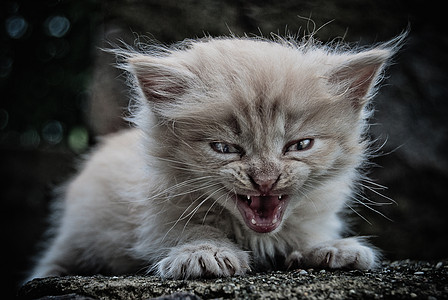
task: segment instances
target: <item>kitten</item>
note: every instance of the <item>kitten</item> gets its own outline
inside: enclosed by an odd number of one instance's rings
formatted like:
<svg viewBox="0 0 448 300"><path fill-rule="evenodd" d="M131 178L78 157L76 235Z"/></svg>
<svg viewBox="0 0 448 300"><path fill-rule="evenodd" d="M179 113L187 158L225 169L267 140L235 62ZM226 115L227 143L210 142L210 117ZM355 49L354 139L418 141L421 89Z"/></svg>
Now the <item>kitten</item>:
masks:
<svg viewBox="0 0 448 300"><path fill-rule="evenodd" d="M136 128L108 136L92 154L79 173L66 187L60 224L56 228L55 238L36 266L32 278L68 274L119 274L143 271L154 272L164 278L188 278L241 275L251 270L259 271L300 266L314 267L368 269L374 267L377 259L377 252L360 238L341 238L345 227L340 213L350 206L362 174L360 169L366 161L369 143L364 136L370 111L367 107L386 64L403 39L402 35L389 42L369 49L351 49L322 45L311 38L301 42L278 38L274 41L257 38L211 38L187 41L175 47L153 49L147 53L116 51L126 60L122 67L129 71L134 90L136 109L132 118Z"/></svg>

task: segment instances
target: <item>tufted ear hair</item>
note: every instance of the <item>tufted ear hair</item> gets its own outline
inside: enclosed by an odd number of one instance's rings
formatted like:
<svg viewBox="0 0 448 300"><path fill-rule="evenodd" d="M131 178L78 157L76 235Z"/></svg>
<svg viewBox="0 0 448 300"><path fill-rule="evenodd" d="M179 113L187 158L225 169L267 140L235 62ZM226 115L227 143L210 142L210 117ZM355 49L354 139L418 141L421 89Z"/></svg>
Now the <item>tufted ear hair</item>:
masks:
<svg viewBox="0 0 448 300"><path fill-rule="evenodd" d="M135 75L138 85L146 99L151 102L161 102L172 101L177 99L184 94L193 86L195 75L179 64L166 57L155 57L143 55L135 55L127 59L127 61L129 70Z"/></svg>
<svg viewBox="0 0 448 300"><path fill-rule="evenodd" d="M380 81L382 71L388 60L392 55L393 51L379 48L367 51L349 55L344 61L330 70L326 77L335 95L341 96L351 101L352 106L357 110L363 109L362 108L374 94L376 85Z"/></svg>

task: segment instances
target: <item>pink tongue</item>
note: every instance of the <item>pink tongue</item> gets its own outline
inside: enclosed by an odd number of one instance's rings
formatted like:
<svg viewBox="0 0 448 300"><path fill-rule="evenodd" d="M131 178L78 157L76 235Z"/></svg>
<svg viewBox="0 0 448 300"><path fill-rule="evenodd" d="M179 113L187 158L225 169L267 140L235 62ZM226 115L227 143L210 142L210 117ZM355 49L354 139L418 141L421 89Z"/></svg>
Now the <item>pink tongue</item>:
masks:
<svg viewBox="0 0 448 300"><path fill-rule="evenodd" d="M250 200L245 198L245 196L240 196L237 202L237 206L241 213L247 226L254 231L261 233L266 233L275 230L280 224L286 204L283 199L279 201L278 196L251 196Z"/></svg>
<svg viewBox="0 0 448 300"><path fill-rule="evenodd" d="M247 226L254 231L264 233L274 231L281 223L288 201L287 197L283 195L282 197L278 196L250 196L238 195L236 198L236 204Z"/></svg>
<svg viewBox="0 0 448 300"><path fill-rule="evenodd" d="M261 219L266 219L267 222L271 222L274 218L278 208L280 201L277 196L252 196L250 206L249 204L250 209L254 212L257 217Z"/></svg>

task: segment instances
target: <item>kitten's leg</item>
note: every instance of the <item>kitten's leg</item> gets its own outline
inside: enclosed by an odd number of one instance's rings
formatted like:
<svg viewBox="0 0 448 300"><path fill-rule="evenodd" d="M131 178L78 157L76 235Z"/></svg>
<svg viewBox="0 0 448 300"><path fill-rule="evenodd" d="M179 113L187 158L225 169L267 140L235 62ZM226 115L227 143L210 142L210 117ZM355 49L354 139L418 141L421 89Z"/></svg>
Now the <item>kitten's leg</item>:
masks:
<svg viewBox="0 0 448 300"><path fill-rule="evenodd" d="M313 267L336 268L345 268L366 270L374 267L377 256L376 252L371 248L362 244L357 238L346 238L344 239L332 240L316 244L306 250L302 253L297 252L293 252L287 260L287 263L291 264L294 260L294 256L298 258L299 264Z"/></svg>
<svg viewBox="0 0 448 300"><path fill-rule="evenodd" d="M39 259L38 263L32 272L28 279L29 280L36 278L40 278L52 276L61 276L69 274L68 270L70 262L75 261L76 255L67 246L69 243L64 242L64 239L59 234L48 249L44 252L42 257Z"/></svg>
<svg viewBox="0 0 448 300"><path fill-rule="evenodd" d="M156 265L157 271L161 277L167 278L182 279L204 277L225 277L235 275L244 275L249 269L249 256L246 252L239 249L230 242L221 242L204 240L202 241L197 241L185 244L171 249L167 257L162 260Z"/></svg>

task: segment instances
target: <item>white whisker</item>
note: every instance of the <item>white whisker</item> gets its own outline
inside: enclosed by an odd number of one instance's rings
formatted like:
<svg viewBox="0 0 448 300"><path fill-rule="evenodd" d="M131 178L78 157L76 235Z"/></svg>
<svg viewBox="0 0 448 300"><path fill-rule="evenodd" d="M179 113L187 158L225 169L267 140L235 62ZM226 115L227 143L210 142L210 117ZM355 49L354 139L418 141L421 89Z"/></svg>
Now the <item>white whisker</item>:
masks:
<svg viewBox="0 0 448 300"><path fill-rule="evenodd" d="M195 209L194 208L190 214L190 217L185 224L182 231L183 233L184 231L191 220L196 212L198 211L201 206L211 198L215 194L221 190L225 188L221 188L216 191L208 196L197 205Z"/></svg>
<svg viewBox="0 0 448 300"><path fill-rule="evenodd" d="M361 186L376 194L381 197L382 197L390 201L395 204L397 204L397 202L391 198L380 193L374 189L366 185L363 185Z"/></svg>
<svg viewBox="0 0 448 300"><path fill-rule="evenodd" d="M193 211L189 212L188 212L191 207L198 201L200 200L200 197L198 197L193 201L185 208L183 212L176 220L176 221L166 223L168 224L173 223L173 224L170 228L165 234L162 240L164 240L171 231L172 230L176 227L179 222L187 218L191 215L195 213L205 200L200 203ZM194 189L194 190L177 194L176 197L185 195L209 188L213 186L219 185L219 183L214 183L216 184L205 186L207 187L199 187ZM206 200L208 199L207 197Z"/></svg>
<svg viewBox="0 0 448 300"><path fill-rule="evenodd" d="M347 203L345 203L346 206L356 214L370 225L372 225L372 223L367 219L363 216L357 211Z"/></svg>
<svg viewBox="0 0 448 300"><path fill-rule="evenodd" d="M359 193L355 193L355 195L359 197L361 199L354 198L357 201L361 201L360 199L370 204L368 205L378 206L391 205L394 203L390 202L376 202L372 200L371 200L363 195Z"/></svg>
<svg viewBox="0 0 448 300"><path fill-rule="evenodd" d="M389 221L393 222L394 221L379 211L371 207L367 204L362 202L363 201L356 201L356 203L358 203L372 211L378 214L383 217Z"/></svg>
<svg viewBox="0 0 448 300"><path fill-rule="evenodd" d="M223 197L226 197L226 194L225 194L215 199L215 200L210 206L206 212L203 219L202 224L205 224L205 221L207 216L215 204L219 202ZM221 188L221 190L224 189L226 188ZM222 214L222 211L221 212Z"/></svg>
<svg viewBox="0 0 448 300"><path fill-rule="evenodd" d="M375 186L376 188L384 190L389 189L386 186L379 184L373 181L368 179L369 178L363 178L361 181Z"/></svg>

